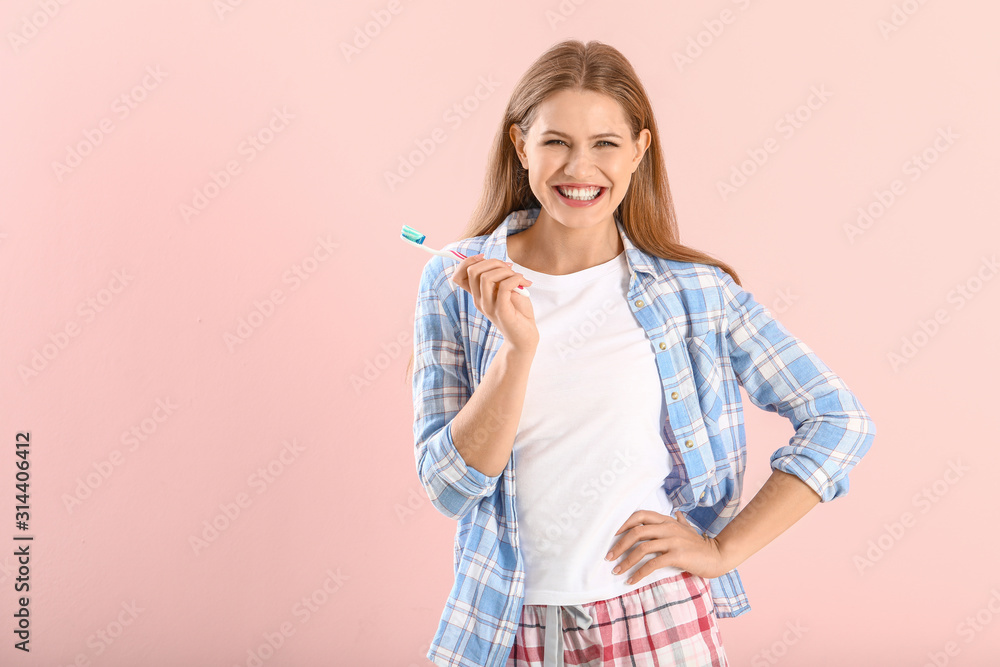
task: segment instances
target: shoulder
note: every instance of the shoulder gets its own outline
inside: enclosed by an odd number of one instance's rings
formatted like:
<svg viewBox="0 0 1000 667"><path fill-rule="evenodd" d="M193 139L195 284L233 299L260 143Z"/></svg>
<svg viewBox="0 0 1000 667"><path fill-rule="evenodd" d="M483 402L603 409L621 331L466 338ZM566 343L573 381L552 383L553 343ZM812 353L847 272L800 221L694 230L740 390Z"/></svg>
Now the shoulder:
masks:
<svg viewBox="0 0 1000 667"><path fill-rule="evenodd" d="M728 272L715 265L697 262L673 260L655 257L657 272L661 280L671 281L677 289L707 291L716 291L724 302L729 302L745 291L732 277Z"/></svg>
<svg viewBox="0 0 1000 667"><path fill-rule="evenodd" d="M734 284L728 273L714 265L697 262L685 261L655 257L650 257L659 283L668 283L673 290L680 291L714 292L721 295L725 290L728 283Z"/></svg>
<svg viewBox="0 0 1000 667"><path fill-rule="evenodd" d="M655 282L659 293L670 299L675 297L690 316L720 319L727 318L734 305L745 299L743 290L726 271L714 265L699 262L685 261L653 257L651 261L656 274Z"/></svg>

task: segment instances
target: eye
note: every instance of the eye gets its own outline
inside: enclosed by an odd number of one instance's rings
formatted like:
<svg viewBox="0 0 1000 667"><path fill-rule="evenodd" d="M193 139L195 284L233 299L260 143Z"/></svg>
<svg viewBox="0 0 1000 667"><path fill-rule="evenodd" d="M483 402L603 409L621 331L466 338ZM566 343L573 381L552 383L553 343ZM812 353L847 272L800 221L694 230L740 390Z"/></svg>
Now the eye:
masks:
<svg viewBox="0 0 1000 667"><path fill-rule="evenodd" d="M598 145L605 144L612 147L618 147L618 144L606 140L598 141ZM563 140L554 139L546 141L544 145L550 145L556 143L560 143L564 144Z"/></svg>

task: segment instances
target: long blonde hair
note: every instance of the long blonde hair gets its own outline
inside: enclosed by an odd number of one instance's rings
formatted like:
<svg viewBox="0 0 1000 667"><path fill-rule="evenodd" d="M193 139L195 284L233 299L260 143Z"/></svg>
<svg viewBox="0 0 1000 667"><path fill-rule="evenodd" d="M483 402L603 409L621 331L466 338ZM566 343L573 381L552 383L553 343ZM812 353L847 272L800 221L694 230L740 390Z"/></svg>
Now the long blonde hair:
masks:
<svg viewBox="0 0 1000 667"><path fill-rule="evenodd" d="M528 174L519 161L508 131L515 123L525 136L534 122L539 105L552 94L564 90L597 92L609 96L618 102L629 125L633 142L644 127L650 130L651 142L639 166L634 173L625 196L615 212L630 240L647 253L667 259L713 265L728 273L738 285L743 286L735 270L724 262L705 253L681 244L657 126L647 93L629 61L615 47L596 41L567 40L553 46L533 63L515 86L491 147L480 200L459 240L492 233L512 211L542 207L530 188ZM406 372L409 379L413 358L412 352Z"/></svg>

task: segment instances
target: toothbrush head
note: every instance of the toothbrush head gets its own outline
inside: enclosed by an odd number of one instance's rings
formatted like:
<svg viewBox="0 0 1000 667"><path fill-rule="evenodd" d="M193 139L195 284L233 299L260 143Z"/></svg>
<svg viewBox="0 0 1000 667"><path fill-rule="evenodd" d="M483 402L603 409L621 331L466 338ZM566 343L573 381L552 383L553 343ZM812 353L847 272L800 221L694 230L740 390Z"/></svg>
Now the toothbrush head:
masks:
<svg viewBox="0 0 1000 667"><path fill-rule="evenodd" d="M401 237L405 240L415 244L422 245L427 237L408 225L403 225L401 233Z"/></svg>

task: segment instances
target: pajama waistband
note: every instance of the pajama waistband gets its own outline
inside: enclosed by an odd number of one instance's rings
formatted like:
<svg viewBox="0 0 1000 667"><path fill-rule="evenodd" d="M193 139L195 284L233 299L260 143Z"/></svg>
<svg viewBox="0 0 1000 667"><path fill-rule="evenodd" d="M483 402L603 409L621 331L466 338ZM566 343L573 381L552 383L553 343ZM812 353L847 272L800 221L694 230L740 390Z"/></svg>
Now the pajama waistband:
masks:
<svg viewBox="0 0 1000 667"><path fill-rule="evenodd" d="M570 613L579 624L582 629L589 629L594 620L581 605L545 605L544 662L544 667L564 667L564 642L562 622L562 611L564 610Z"/></svg>

